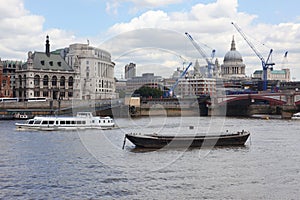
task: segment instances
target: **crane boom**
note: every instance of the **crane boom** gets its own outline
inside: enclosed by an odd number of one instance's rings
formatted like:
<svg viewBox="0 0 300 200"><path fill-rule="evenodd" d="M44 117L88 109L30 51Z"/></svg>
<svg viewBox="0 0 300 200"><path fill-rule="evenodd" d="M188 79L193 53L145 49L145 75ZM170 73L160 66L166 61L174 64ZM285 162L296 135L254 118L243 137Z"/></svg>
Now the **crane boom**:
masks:
<svg viewBox="0 0 300 200"><path fill-rule="evenodd" d="M206 61L208 65L208 77L211 78L212 76L212 75L211 71L214 65L212 62L212 60L208 58L207 54L204 51L193 38L189 33L185 32L186 35L192 43L193 45L198 51L201 55ZM212 50L212 58L213 58L215 54L215 50Z"/></svg>
<svg viewBox="0 0 300 200"><path fill-rule="evenodd" d="M273 49L270 49L270 51L266 61L265 60L258 50L255 47L246 36L239 26L232 22L231 23L241 35L250 47L259 58L261 60L263 71L263 89L264 91L267 90L267 72L268 66L272 66L276 64L274 63L268 63L270 58L273 51Z"/></svg>
<svg viewBox="0 0 300 200"><path fill-rule="evenodd" d="M173 86L171 87L165 96L168 97L174 96L173 95L173 93L178 84L180 79L185 75L192 64L192 62L190 62L188 66L186 68L177 79Z"/></svg>
<svg viewBox="0 0 300 200"><path fill-rule="evenodd" d="M232 22L231 22L232 24L237 30L248 44L255 53L260 59L261 61L265 63L265 61L263 57L254 46L248 39L244 33L240 28L239 26Z"/></svg>

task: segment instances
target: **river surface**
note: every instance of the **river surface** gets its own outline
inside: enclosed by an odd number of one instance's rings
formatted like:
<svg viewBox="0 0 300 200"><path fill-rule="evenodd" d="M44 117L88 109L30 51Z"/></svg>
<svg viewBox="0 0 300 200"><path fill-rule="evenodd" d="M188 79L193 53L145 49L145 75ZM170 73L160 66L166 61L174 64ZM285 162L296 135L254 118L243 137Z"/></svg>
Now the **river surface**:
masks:
<svg viewBox="0 0 300 200"><path fill-rule="evenodd" d="M119 129L103 131L99 130L62 132L62 131L45 132L37 131L16 131L14 125L15 121L0 121L0 199L300 199L300 121L282 120L243 119L237 118L179 117L153 117L151 118L129 119L116 119ZM124 134L132 132L139 133L180 134L201 133L209 134L228 130L230 132L244 129L250 131L252 136L247 140L246 147L178 149L164 149L157 151L144 151L135 149L133 144L127 141L123 150L122 149Z"/></svg>

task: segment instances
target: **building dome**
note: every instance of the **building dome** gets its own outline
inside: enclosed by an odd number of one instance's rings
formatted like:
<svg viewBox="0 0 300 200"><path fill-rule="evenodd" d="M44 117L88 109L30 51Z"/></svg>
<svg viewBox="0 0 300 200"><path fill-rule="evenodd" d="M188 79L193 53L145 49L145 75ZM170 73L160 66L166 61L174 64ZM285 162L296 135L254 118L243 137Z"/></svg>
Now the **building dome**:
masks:
<svg viewBox="0 0 300 200"><path fill-rule="evenodd" d="M246 67L244 63L241 55L236 49L234 37L233 38L231 44L231 50L226 53L224 58L223 63L221 66L221 69L222 77L231 78L242 78L246 76L245 71L245 67Z"/></svg>
<svg viewBox="0 0 300 200"><path fill-rule="evenodd" d="M224 62L243 62L243 60L241 54L236 50L234 38L233 39L231 44L231 48L230 51L227 52L224 58Z"/></svg>
<svg viewBox="0 0 300 200"><path fill-rule="evenodd" d="M238 51L234 50L232 52L232 50L228 52L227 52L224 58L224 62L243 62L242 56L241 55Z"/></svg>

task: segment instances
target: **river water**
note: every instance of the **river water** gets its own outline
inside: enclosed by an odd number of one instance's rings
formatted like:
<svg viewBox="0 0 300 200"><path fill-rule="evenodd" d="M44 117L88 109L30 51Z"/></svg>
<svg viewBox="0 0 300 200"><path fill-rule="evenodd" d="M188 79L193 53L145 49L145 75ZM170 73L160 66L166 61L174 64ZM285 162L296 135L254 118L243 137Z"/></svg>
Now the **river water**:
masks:
<svg viewBox="0 0 300 200"><path fill-rule="evenodd" d="M151 118L129 119L115 119L120 129L102 131L98 130L88 131L76 131L64 132L16 131L14 125L15 121L0 121L0 199L298 199L300 195L300 121L282 120L270 120L238 118L181 117L153 117ZM127 140L123 151L122 146L125 133L161 133L167 134L214 133L224 131L237 131L243 129L250 131L252 136L247 142L245 147L180 149L164 149L157 151L146 151L136 150L133 144Z"/></svg>

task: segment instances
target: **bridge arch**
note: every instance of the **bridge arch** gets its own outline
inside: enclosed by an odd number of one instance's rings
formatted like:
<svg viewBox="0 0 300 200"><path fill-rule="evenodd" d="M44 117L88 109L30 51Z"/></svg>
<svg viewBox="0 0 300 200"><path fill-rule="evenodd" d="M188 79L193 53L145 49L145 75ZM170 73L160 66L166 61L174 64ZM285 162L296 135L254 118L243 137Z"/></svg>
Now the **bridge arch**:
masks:
<svg viewBox="0 0 300 200"><path fill-rule="evenodd" d="M269 103L271 105L284 105L286 102L286 97L279 94L270 94L266 95L256 94L244 94L242 95L228 95L225 97L219 97L218 100L218 104L221 105L229 104L240 101L249 100L250 103L255 103L255 100L259 100L260 102L265 101ZM299 103L300 105L300 102Z"/></svg>

